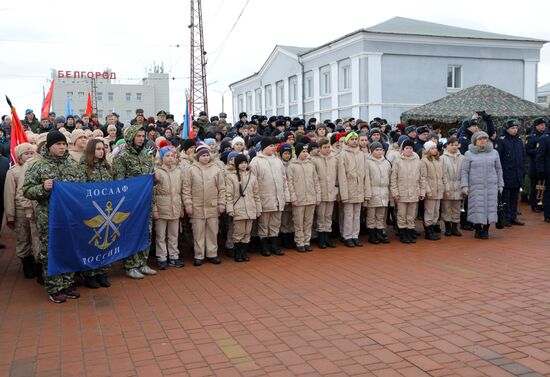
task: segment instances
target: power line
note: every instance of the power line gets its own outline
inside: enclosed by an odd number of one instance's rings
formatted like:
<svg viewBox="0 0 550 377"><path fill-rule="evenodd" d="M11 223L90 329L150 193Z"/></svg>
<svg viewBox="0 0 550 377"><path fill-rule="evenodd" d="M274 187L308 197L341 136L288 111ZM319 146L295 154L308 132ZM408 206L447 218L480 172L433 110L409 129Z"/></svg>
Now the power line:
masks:
<svg viewBox="0 0 550 377"><path fill-rule="evenodd" d="M148 44L138 43L134 44L126 43L93 43L95 42L87 43L89 45L105 46L124 47L177 47L175 48L184 47L189 47L189 45L181 44L169 44L171 45L163 44ZM10 39L0 38L0 42L13 43L18 43L41 44L74 44L74 42L70 42L50 40L34 40L14 39Z"/></svg>

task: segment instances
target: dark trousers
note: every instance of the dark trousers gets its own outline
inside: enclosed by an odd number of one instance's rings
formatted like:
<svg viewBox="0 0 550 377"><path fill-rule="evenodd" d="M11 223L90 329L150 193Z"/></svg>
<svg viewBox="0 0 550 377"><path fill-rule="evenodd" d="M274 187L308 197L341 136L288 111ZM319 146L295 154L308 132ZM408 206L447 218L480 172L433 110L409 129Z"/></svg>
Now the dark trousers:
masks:
<svg viewBox="0 0 550 377"><path fill-rule="evenodd" d="M507 188L505 187L503 191L503 200L505 204L505 209L504 207L505 215L505 220L508 221L512 219L517 219L517 210L519 195L519 188Z"/></svg>
<svg viewBox="0 0 550 377"><path fill-rule="evenodd" d="M549 188L550 182L550 175L546 175L546 188L544 191L543 198L543 202L544 218L546 219L550 219L550 186Z"/></svg>

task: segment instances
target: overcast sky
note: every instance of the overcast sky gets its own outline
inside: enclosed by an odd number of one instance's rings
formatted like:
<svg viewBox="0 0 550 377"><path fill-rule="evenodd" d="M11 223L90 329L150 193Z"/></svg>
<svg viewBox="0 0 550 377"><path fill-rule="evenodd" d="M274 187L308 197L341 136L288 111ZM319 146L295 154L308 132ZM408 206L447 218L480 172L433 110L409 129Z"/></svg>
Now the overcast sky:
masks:
<svg viewBox="0 0 550 377"><path fill-rule="evenodd" d="M0 114L6 114L9 110L3 96L9 94L21 117L25 108L32 108L39 115L42 99L42 86L49 87L50 69L89 71L102 71L109 66L123 83L138 83L148 67L163 62L165 68L175 80L170 82L170 110L181 121L185 91L189 86L189 2L160 0L143 4L100 0L92 2L20 0L0 5ZM464 0L452 3L440 1L396 1L372 2L345 0L333 2L282 0L203 0L203 19L206 50L208 54L209 109L212 116L221 110L221 92L225 91L225 110L231 116L231 99L228 84L258 71L276 44L315 47L353 31L371 26L396 16L405 17L491 32L550 40L550 26L547 18L550 13L550 2L527 0L497 7L491 2ZM550 42L542 49L538 72L539 86L550 82ZM243 7L244 11L233 32L229 34Z"/></svg>

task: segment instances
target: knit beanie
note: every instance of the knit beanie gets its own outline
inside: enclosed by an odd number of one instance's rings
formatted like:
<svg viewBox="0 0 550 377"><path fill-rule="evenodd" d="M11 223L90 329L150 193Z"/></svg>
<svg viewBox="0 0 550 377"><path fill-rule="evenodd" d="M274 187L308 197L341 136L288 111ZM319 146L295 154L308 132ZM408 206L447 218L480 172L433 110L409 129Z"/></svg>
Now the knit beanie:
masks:
<svg viewBox="0 0 550 377"><path fill-rule="evenodd" d="M209 155L210 153L208 146L204 144L201 144L196 147L195 156L196 160L198 161L201 156L207 154Z"/></svg>
<svg viewBox="0 0 550 377"><path fill-rule="evenodd" d="M205 144L208 145L214 145L216 144L216 140L213 138L206 138L204 141Z"/></svg>
<svg viewBox="0 0 550 377"><path fill-rule="evenodd" d="M407 140L411 140L410 139L407 135L401 135L398 139L397 144L398 142L399 147L401 147L402 143Z"/></svg>
<svg viewBox="0 0 550 377"><path fill-rule="evenodd" d="M186 139L181 142L182 148L184 152L187 152L187 150L195 146L195 141L192 139Z"/></svg>
<svg viewBox="0 0 550 377"><path fill-rule="evenodd" d="M369 145L369 148L372 153L375 149L379 148L382 148L383 150L383 145L379 142L374 142Z"/></svg>
<svg viewBox="0 0 550 377"><path fill-rule="evenodd" d="M414 143L409 137L407 140L403 141L401 145L400 146L401 151L402 151L406 148L404 147L410 147L414 149Z"/></svg>
<svg viewBox="0 0 550 377"><path fill-rule="evenodd" d="M48 132L46 140L46 146L49 150L50 147L56 143L61 141L67 143L67 140L65 136L60 132L56 130L51 130L53 131Z"/></svg>
<svg viewBox="0 0 550 377"><path fill-rule="evenodd" d="M378 128L372 128L369 133L369 138L373 136L375 134L380 134L380 129Z"/></svg>
<svg viewBox="0 0 550 377"><path fill-rule="evenodd" d="M227 162L228 164L230 160L237 157L238 156L242 154L240 153L235 151L231 151L227 156Z"/></svg>
<svg viewBox="0 0 550 377"><path fill-rule="evenodd" d="M298 143L295 148L296 156L299 157L303 150L304 151L308 152L309 151L308 146L307 144Z"/></svg>
<svg viewBox="0 0 550 377"><path fill-rule="evenodd" d="M435 147L437 147L437 145L436 143L431 141L428 141L424 143L424 149L425 151L429 151L431 149Z"/></svg>
<svg viewBox="0 0 550 377"><path fill-rule="evenodd" d="M275 144L275 141L270 137L266 137L262 139L260 144L261 148L262 151L268 147Z"/></svg>
<svg viewBox="0 0 550 377"><path fill-rule="evenodd" d="M353 137L358 138L358 134L357 133L352 131L353 132L348 133L345 138L345 143L347 144L349 140L349 139Z"/></svg>
<svg viewBox="0 0 550 377"><path fill-rule="evenodd" d="M231 142L231 148L233 148L236 144L240 144L245 145L244 139L241 137L236 136Z"/></svg>
<svg viewBox="0 0 550 377"><path fill-rule="evenodd" d="M242 154L237 154L236 158L235 156L234 165L237 170L239 166L239 165L244 162L247 162L248 164L248 158L246 155Z"/></svg>
<svg viewBox="0 0 550 377"><path fill-rule="evenodd" d="M162 147L159 151L159 156L161 160L162 160L165 154L174 150L168 146L164 146L166 147Z"/></svg>
<svg viewBox="0 0 550 377"><path fill-rule="evenodd" d="M83 130L79 129L75 129L71 134L71 138L70 136L71 142L73 144L75 144L78 139L82 137L86 137L86 136Z"/></svg>
<svg viewBox="0 0 550 377"><path fill-rule="evenodd" d="M282 143L284 144L280 144L277 149L278 149L278 152L281 156L284 152L288 152L292 153L292 148L290 144Z"/></svg>

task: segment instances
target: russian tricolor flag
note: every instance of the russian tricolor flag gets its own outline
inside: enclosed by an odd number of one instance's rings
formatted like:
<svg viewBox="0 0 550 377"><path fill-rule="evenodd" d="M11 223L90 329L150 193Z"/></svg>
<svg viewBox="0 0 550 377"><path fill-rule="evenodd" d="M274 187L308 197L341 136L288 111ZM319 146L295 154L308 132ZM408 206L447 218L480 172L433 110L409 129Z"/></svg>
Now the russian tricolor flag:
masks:
<svg viewBox="0 0 550 377"><path fill-rule="evenodd" d="M189 98L186 98L186 108L185 112L183 129L182 134L182 139L186 140L189 139L195 139L195 136L192 127L192 110L191 103Z"/></svg>

